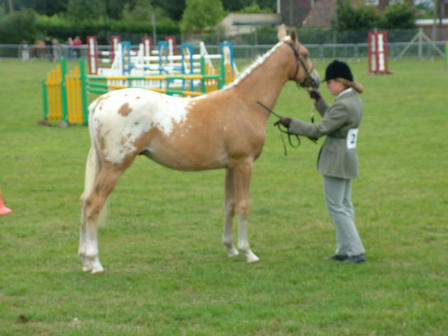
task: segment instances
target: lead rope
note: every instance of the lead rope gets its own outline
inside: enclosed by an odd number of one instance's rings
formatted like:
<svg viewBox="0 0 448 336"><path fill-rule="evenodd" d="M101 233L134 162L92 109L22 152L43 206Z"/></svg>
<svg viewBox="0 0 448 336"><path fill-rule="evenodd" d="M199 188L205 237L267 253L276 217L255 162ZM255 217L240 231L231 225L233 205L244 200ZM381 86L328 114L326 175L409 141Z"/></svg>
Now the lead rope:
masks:
<svg viewBox="0 0 448 336"><path fill-rule="evenodd" d="M290 133L283 129L281 124L276 122L275 124L279 131L284 151L284 155L287 156L287 149L286 142L285 142L283 134L287 134L288 135L288 139L289 145L293 148L297 148L301 145L301 141L299 135L294 134ZM269 108L259 101L257 101L257 103L280 120L282 117ZM292 138L296 138L297 141L294 143Z"/></svg>
<svg viewBox="0 0 448 336"><path fill-rule="evenodd" d="M312 111L310 117L311 123L313 123L314 125L315 119L315 115L316 107L314 103L312 106Z"/></svg>

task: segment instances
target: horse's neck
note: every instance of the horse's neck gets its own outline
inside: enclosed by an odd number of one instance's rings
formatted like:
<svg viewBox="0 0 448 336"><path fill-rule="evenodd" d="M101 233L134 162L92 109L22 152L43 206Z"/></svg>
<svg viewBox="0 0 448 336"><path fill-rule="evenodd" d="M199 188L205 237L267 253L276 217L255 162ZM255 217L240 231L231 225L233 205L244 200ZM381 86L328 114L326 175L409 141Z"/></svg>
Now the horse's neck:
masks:
<svg viewBox="0 0 448 336"><path fill-rule="evenodd" d="M259 101L270 108L273 108L282 89L289 77L289 69L292 56L287 54L288 50L280 47L262 63L238 83L235 88L238 92L247 102L252 103Z"/></svg>

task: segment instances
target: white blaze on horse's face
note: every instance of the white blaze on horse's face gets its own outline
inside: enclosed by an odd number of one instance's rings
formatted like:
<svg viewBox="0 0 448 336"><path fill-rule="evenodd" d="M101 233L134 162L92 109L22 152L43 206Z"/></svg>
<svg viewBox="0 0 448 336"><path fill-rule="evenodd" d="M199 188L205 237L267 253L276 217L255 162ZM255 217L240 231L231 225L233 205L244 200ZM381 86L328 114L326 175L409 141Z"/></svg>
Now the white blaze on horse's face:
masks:
<svg viewBox="0 0 448 336"><path fill-rule="evenodd" d="M91 126L98 138L98 142L101 146L106 160L112 163L121 163L125 158L136 150L135 143L139 138L148 132L153 129L157 129L167 136L172 133L174 125L186 121L189 110L189 103L191 99L178 98L165 95L161 95L148 90L138 89L126 89L111 92L104 96L91 106L94 108L91 119Z"/></svg>

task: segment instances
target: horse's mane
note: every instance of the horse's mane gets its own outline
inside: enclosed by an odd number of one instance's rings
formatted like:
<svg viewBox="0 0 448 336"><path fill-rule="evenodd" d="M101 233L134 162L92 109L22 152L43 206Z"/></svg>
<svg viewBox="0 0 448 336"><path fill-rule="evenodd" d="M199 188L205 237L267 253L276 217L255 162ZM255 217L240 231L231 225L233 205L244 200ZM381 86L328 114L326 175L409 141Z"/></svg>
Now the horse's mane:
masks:
<svg viewBox="0 0 448 336"><path fill-rule="evenodd" d="M258 56L256 60L243 71L240 76L223 88L223 90L231 88L237 85L246 77L262 64L282 45L283 41L286 41L290 39L289 35L283 39L283 40L279 42L262 56Z"/></svg>

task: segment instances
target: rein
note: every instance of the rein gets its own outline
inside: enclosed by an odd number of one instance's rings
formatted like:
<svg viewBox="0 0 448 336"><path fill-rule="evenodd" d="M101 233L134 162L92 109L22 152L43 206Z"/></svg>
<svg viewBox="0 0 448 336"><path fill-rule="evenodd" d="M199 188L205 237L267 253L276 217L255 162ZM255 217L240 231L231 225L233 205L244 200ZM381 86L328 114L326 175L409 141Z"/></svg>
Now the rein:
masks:
<svg viewBox="0 0 448 336"><path fill-rule="evenodd" d="M288 139L289 145L293 148L297 148L301 145L301 141L299 135L294 134L290 133L282 128L281 124L277 122L273 124L276 125L280 133L280 135L282 142L284 151L284 155L287 156L287 147L284 139L283 134L287 134L288 135ZM256 102L265 109L271 114L278 118L279 121L282 117L276 113L271 109L259 101ZM292 139L296 138L297 141L294 143Z"/></svg>

